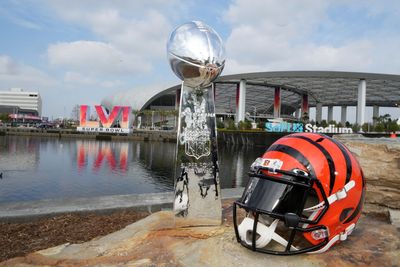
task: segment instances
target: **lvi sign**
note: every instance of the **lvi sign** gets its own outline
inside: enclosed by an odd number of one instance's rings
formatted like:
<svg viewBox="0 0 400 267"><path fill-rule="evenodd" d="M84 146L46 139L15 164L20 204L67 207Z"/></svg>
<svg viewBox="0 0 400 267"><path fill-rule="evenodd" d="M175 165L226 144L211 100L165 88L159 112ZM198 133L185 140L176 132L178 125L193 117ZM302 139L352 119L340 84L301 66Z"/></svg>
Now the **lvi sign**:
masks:
<svg viewBox="0 0 400 267"><path fill-rule="evenodd" d="M97 114L98 120L94 121L90 119L90 107L87 105L80 105L80 123L78 128L77 126L77 131L86 132L116 133L130 133L131 118L132 108L128 106L114 106L109 115L105 108L100 105L95 105L95 109Z"/></svg>

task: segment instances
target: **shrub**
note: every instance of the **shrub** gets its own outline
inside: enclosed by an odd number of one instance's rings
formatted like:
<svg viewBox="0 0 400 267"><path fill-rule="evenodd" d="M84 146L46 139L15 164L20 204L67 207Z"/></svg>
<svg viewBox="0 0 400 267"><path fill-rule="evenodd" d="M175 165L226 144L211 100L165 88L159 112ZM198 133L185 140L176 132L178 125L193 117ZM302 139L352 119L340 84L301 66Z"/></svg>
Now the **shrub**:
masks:
<svg viewBox="0 0 400 267"><path fill-rule="evenodd" d="M225 126L224 123L220 120L218 118L217 123L217 127L218 129L222 129L226 127Z"/></svg>
<svg viewBox="0 0 400 267"><path fill-rule="evenodd" d="M235 130L237 129L235 123L233 119L228 119L227 122L227 129L230 130Z"/></svg>
<svg viewBox="0 0 400 267"><path fill-rule="evenodd" d="M355 133L359 132L359 131L361 127L356 123L354 124L353 124L351 128L352 128L353 132Z"/></svg>
<svg viewBox="0 0 400 267"><path fill-rule="evenodd" d="M322 120L319 126L324 127L328 127L328 124L326 120Z"/></svg>
<svg viewBox="0 0 400 267"><path fill-rule="evenodd" d="M244 124L244 128L247 130L252 129L252 125L251 121L247 120L245 120Z"/></svg>
<svg viewBox="0 0 400 267"><path fill-rule="evenodd" d="M240 130L244 130L245 128L245 122L243 121L239 121L238 125L238 129Z"/></svg>
<svg viewBox="0 0 400 267"><path fill-rule="evenodd" d="M370 128L370 127L369 123L365 123L361 126L363 127L361 127L363 132L369 132Z"/></svg>

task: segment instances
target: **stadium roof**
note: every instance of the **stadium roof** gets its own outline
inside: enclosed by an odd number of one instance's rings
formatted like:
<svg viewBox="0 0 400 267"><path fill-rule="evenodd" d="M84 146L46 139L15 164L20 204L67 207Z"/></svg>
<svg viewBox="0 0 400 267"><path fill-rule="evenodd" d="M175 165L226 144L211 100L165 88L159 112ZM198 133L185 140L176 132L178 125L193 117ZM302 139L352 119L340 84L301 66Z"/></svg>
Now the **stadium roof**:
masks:
<svg viewBox="0 0 400 267"><path fill-rule="evenodd" d="M281 94L282 108L288 107L292 109L301 107L301 95L305 93L309 94L309 105L314 106L318 103L322 103L323 106L356 106L358 87L360 79L366 79L366 105L371 106L376 105L382 107L395 107L400 105L400 75L379 74L371 73L323 71L282 71L280 72L269 72L247 73L223 76L219 77L215 82L216 94L216 113L235 113L236 105L236 89L241 79L246 79L246 112L252 112L256 107L257 113L273 113L274 87L282 87ZM176 91L182 85L176 85L160 92L152 97L143 105L142 109L149 108L154 101L162 96L171 95L175 95Z"/></svg>

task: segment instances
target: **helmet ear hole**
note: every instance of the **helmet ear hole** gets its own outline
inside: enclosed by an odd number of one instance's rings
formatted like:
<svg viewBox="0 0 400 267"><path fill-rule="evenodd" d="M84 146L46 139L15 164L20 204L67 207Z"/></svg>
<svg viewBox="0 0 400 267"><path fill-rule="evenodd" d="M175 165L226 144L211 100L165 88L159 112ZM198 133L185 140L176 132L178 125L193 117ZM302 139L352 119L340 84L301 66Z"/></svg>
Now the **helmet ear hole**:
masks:
<svg viewBox="0 0 400 267"><path fill-rule="evenodd" d="M353 208L347 208L343 210L342 211L340 215L339 220L342 222L348 217L353 210Z"/></svg>

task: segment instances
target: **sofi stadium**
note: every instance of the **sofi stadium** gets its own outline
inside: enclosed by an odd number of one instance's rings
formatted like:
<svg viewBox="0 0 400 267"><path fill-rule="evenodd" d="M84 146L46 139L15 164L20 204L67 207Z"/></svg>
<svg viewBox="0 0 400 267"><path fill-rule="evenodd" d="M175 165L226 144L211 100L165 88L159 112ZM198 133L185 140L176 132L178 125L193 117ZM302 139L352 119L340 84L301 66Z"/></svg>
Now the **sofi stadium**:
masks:
<svg viewBox="0 0 400 267"><path fill-rule="evenodd" d="M339 121L343 126L349 119L351 110L354 118L353 122L362 125L367 121L380 116L380 108L392 108L395 112L400 103L400 75L351 72L313 71L285 71L281 72L267 72L249 73L221 76L214 82L215 94L216 115L221 118L229 117L238 122L247 119L253 121L278 118L289 121L304 120L312 120L320 124L322 120L333 121L334 107L336 113L340 112ZM130 98L125 95L117 95L103 100L102 104L109 107L119 104L128 104L143 114L151 114L152 125L161 120L166 120L168 125L173 126L175 120L167 116L163 118L159 116L154 117L154 111L176 110L179 104L180 84L168 88L162 88L158 91L150 95L134 96L134 103L125 103ZM366 107L372 107L372 117L366 118ZM326 115L323 117L323 107Z"/></svg>

